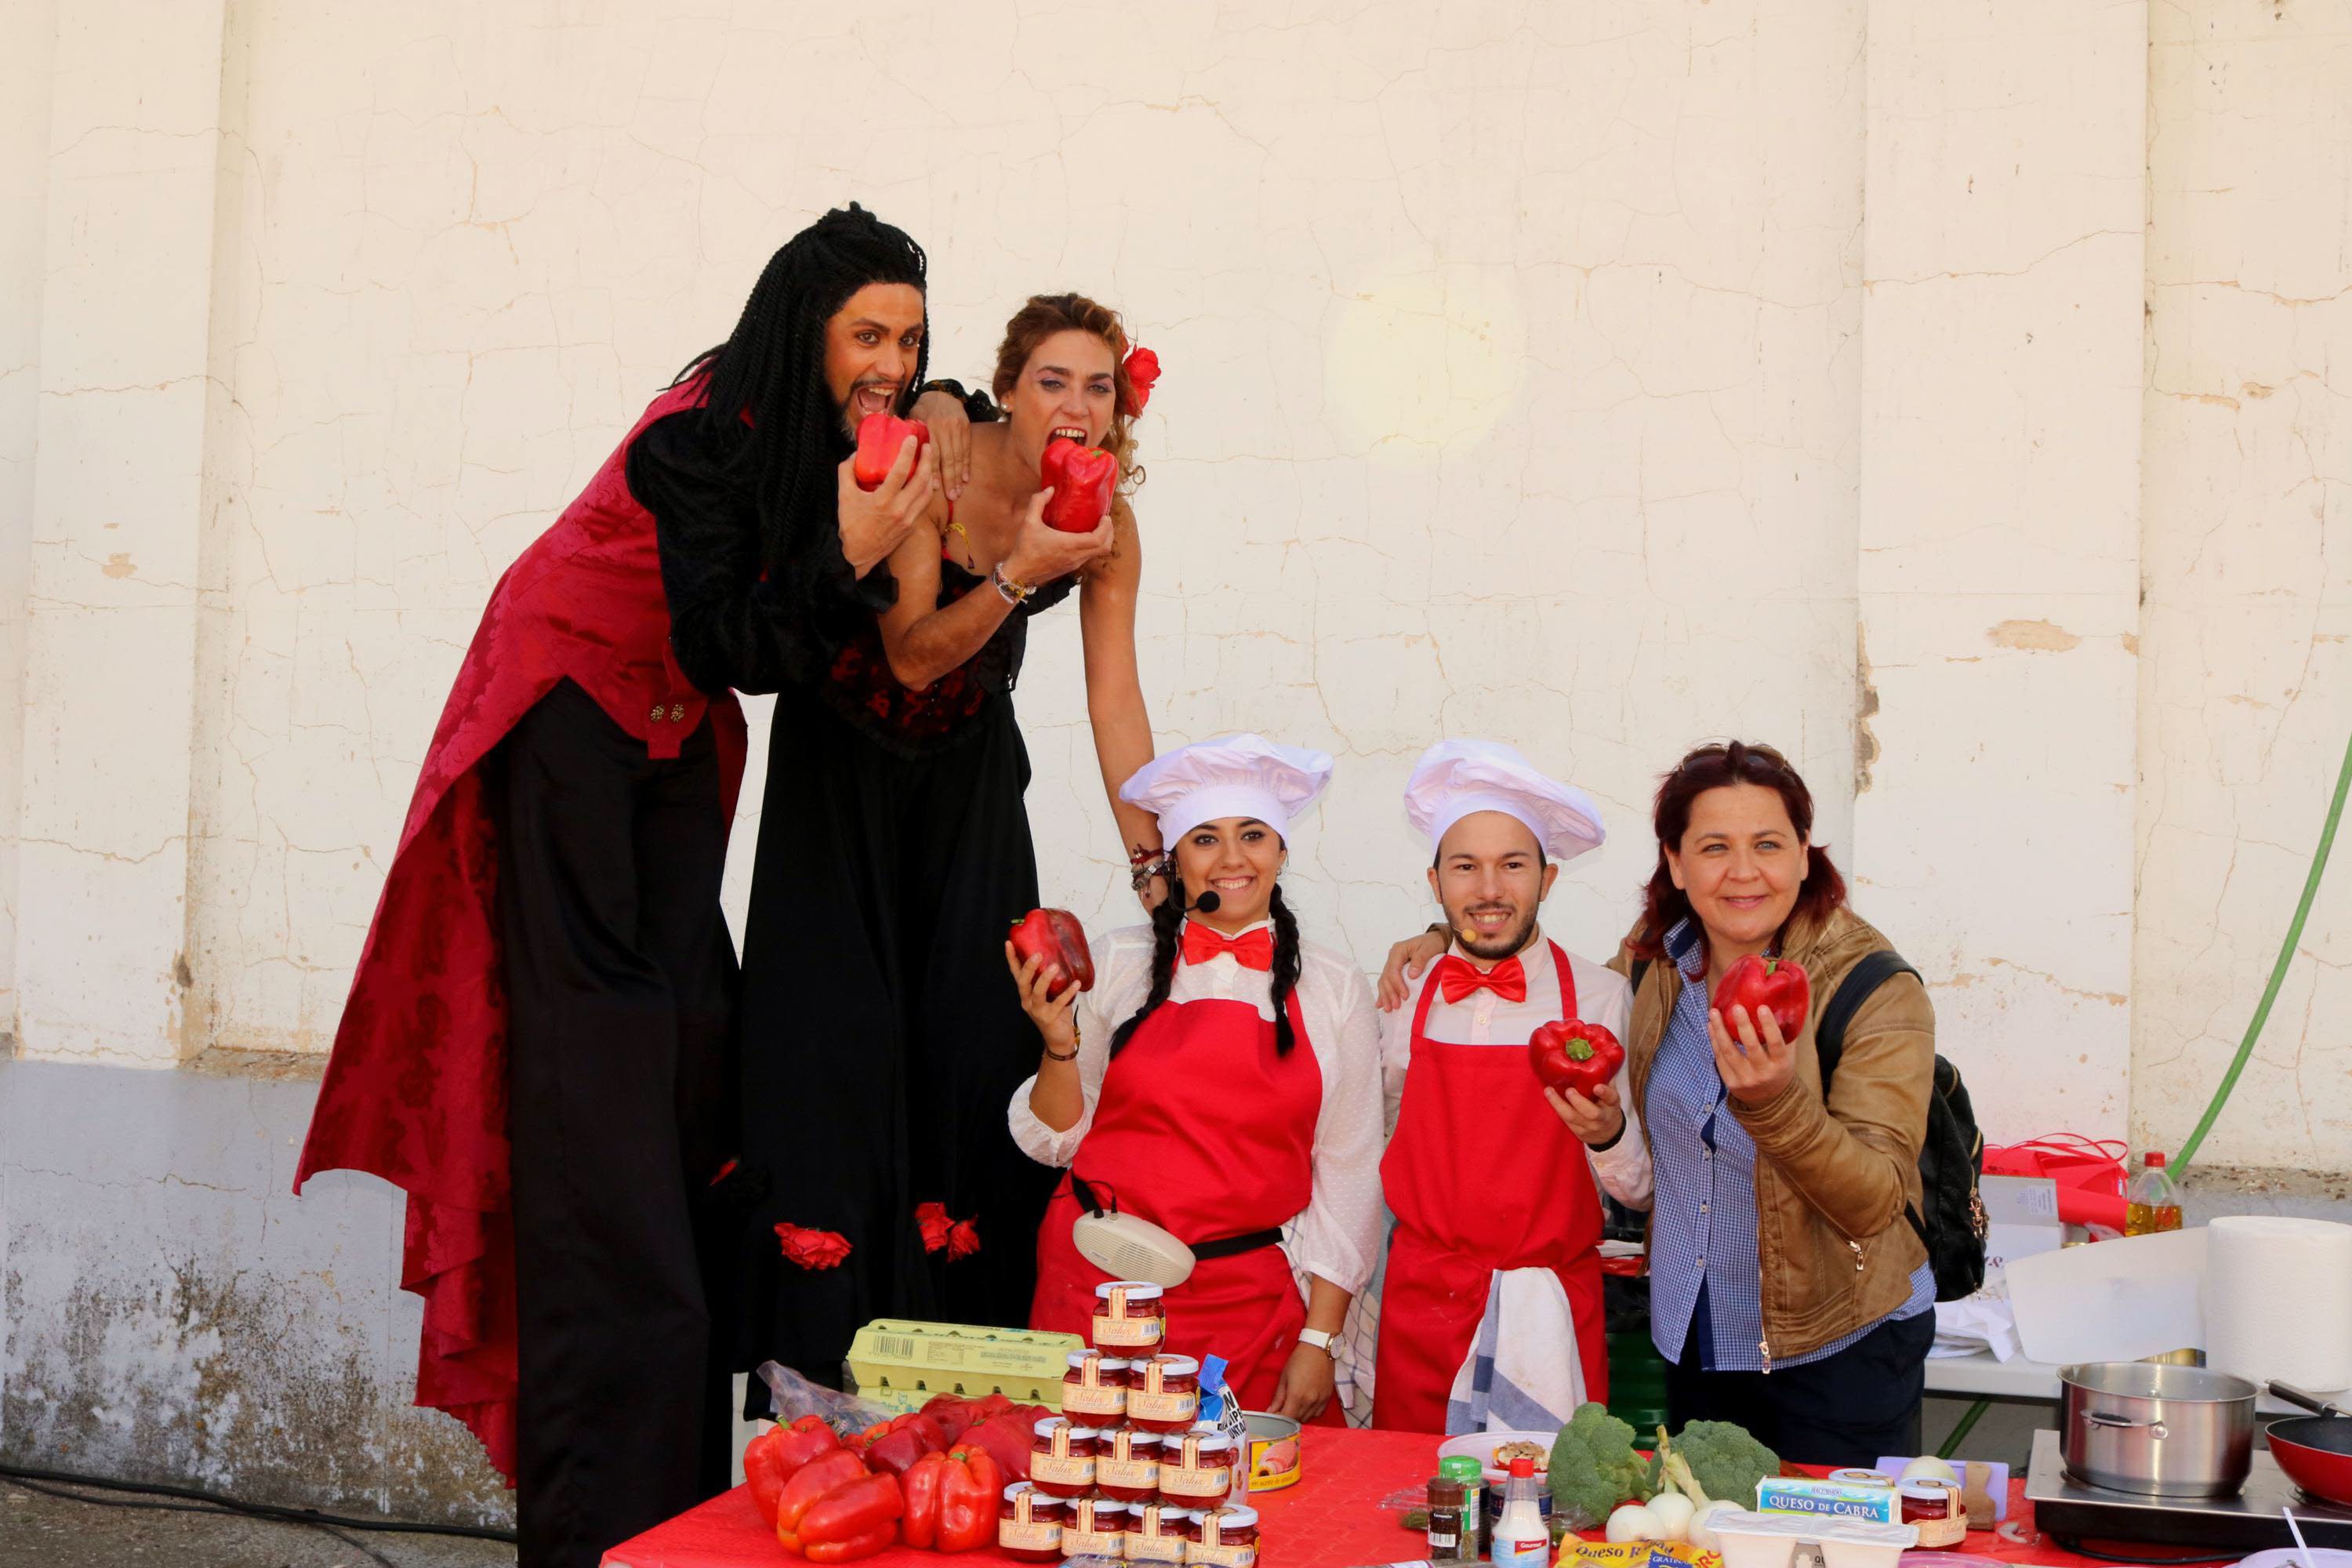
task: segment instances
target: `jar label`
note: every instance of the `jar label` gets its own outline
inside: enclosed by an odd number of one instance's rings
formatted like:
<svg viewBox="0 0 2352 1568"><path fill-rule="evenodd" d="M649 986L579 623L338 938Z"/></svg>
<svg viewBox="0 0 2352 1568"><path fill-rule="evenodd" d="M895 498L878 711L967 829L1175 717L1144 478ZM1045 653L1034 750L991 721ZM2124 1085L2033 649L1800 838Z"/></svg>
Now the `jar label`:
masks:
<svg viewBox="0 0 2352 1568"><path fill-rule="evenodd" d="M1128 1535L1125 1531L1088 1531L1072 1526L1064 1528L1061 1537L1061 1549L1066 1556L1095 1555L1117 1558L1121 1556Z"/></svg>
<svg viewBox="0 0 2352 1568"><path fill-rule="evenodd" d="M1165 1319L1156 1316L1126 1317L1097 1313L1093 1318L1093 1342L1097 1346L1113 1346L1122 1348L1154 1345L1160 1342L1164 1331Z"/></svg>
<svg viewBox="0 0 2352 1568"><path fill-rule="evenodd" d="M1048 1454L1032 1454L1030 1479L1057 1485L1086 1487L1094 1485L1097 1470L1096 1460L1091 1457L1070 1458Z"/></svg>
<svg viewBox="0 0 2352 1568"><path fill-rule="evenodd" d="M1127 1391L1118 1387L1097 1384L1066 1384L1062 1403L1064 1412L1095 1415L1118 1415L1126 1408L1128 1402Z"/></svg>
<svg viewBox="0 0 2352 1568"><path fill-rule="evenodd" d="M1204 1543L1193 1543L1189 1546L1187 1563L1213 1565L1216 1568L1254 1568L1257 1556L1257 1549L1255 1544L1225 1545L1212 1546Z"/></svg>
<svg viewBox="0 0 2352 1568"><path fill-rule="evenodd" d="M1129 1561L1182 1563L1191 1543L1184 1537L1175 1534L1150 1534L1134 1532L1128 1535L1126 1555Z"/></svg>
<svg viewBox="0 0 2352 1568"><path fill-rule="evenodd" d="M1035 1551L1060 1550L1063 1526L1054 1521L1000 1520L999 1544L1005 1549Z"/></svg>
<svg viewBox="0 0 2352 1568"><path fill-rule="evenodd" d="M1194 1390L1163 1393L1155 1393L1138 1388L1129 1392L1126 1405L1129 1419L1190 1422L1198 1412L1198 1393Z"/></svg>
<svg viewBox="0 0 2352 1568"><path fill-rule="evenodd" d="M1229 1491L1233 1479L1231 1468L1223 1464L1208 1468L1188 1469L1163 1465L1159 1478L1161 1492L1192 1498L1223 1498Z"/></svg>
<svg viewBox="0 0 2352 1568"><path fill-rule="evenodd" d="M1138 1490L1150 1490L1158 1485L1160 1467L1157 1459L1136 1459L1125 1460L1105 1458L1097 1462L1097 1485L1107 1489L1116 1488Z"/></svg>

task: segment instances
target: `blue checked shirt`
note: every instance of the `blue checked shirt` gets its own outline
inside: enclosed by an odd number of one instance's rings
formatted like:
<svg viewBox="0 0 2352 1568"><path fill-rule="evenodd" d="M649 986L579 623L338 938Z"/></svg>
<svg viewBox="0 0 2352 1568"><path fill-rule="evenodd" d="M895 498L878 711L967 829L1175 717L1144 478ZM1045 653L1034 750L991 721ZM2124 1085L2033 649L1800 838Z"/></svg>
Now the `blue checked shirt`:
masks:
<svg viewBox="0 0 2352 1568"><path fill-rule="evenodd" d="M1648 1075L1643 1108L1654 1168L1654 1211L1650 1247L1651 1318L1654 1344L1669 1363L1680 1362L1695 1319L1707 1323L1710 1342L1698 1346L1701 1367L1713 1372L1764 1372L1754 1142L1728 1109L1709 1037L1703 946L1686 919L1666 933L1665 947L1685 979ZM1882 1322L1903 1320L1931 1310L1936 1300L1932 1268L1924 1260L1912 1274L1910 1298ZM1773 1370L1822 1360L1854 1343L1881 1325L1875 1321L1801 1355L1772 1357Z"/></svg>

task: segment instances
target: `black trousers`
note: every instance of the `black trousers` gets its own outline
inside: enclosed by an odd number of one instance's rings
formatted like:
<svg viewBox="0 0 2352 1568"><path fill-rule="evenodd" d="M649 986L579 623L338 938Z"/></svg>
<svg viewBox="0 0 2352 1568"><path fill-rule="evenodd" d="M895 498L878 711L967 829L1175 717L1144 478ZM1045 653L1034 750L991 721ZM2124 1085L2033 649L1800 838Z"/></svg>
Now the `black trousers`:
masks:
<svg viewBox="0 0 2352 1568"><path fill-rule="evenodd" d="M1728 1421L1741 1426L1786 1461L1843 1468L1873 1468L1881 1457L1919 1453L1925 1360L1936 1330L1933 1311L1882 1324L1853 1344L1822 1360L1766 1373L1703 1371L1698 1352L1709 1331L1703 1289L1682 1357L1666 1371L1669 1423L1676 1431L1691 1420Z"/></svg>
<svg viewBox="0 0 2352 1568"><path fill-rule="evenodd" d="M654 760L580 688L566 679L524 716L494 756L507 987L519 1335L518 1501L520 1568L593 1568L611 1546L726 1489L730 1456L725 1341L713 1335L711 1306L732 1299L729 1270L740 1225L707 1196L735 1133L731 1018L736 966L718 900L726 838L716 747L707 721L675 760Z"/></svg>

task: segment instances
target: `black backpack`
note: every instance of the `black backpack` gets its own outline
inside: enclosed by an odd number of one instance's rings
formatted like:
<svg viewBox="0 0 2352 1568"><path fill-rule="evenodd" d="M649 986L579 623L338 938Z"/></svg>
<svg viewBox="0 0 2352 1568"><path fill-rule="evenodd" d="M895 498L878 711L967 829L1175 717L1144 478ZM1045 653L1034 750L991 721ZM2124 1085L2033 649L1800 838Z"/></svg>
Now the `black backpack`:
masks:
<svg viewBox="0 0 2352 1568"><path fill-rule="evenodd" d="M1939 1054L1934 1059L1934 1091L1928 1102L1926 1135L1919 1158L1925 1214L1906 1203L1906 1215L1927 1251L1938 1300L1956 1300L1972 1294L1985 1282L1988 1218L1979 1189L1984 1144L1967 1091L1955 1065ZM1844 978L1823 1010L1814 1034L1824 1099L1843 1053L1845 1029L1855 1013L1884 983L1901 973L1918 978L1917 972L1890 948L1867 953ZM1647 960L1636 962L1631 978L1637 990L1648 964Z"/></svg>

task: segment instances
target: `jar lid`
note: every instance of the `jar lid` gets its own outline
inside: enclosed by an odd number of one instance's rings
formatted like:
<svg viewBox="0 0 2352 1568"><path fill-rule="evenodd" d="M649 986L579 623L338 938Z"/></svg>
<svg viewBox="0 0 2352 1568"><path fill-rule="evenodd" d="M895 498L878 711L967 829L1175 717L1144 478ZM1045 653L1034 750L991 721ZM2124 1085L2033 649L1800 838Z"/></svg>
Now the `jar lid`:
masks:
<svg viewBox="0 0 2352 1568"><path fill-rule="evenodd" d="M1114 1520L1120 1519L1131 1512L1132 1505L1124 1501L1099 1498L1091 1500L1091 1500L1094 1516L1099 1521L1108 1519Z"/></svg>
<svg viewBox="0 0 2352 1568"><path fill-rule="evenodd" d="M1051 1437L1057 1427L1068 1426L1071 1440L1097 1440L1104 1435L1101 1429L1082 1426L1065 1415L1054 1415L1040 1419L1034 1423L1033 1433L1039 1437Z"/></svg>
<svg viewBox="0 0 2352 1568"><path fill-rule="evenodd" d="M1917 1481L1903 1482L1898 1489L1904 1498L1927 1502L1943 1502L1954 1496L1958 1489L1951 1483L1936 1480Z"/></svg>
<svg viewBox="0 0 2352 1568"><path fill-rule="evenodd" d="M1203 1452L1218 1452L1230 1450L1233 1445L1233 1438L1221 1431L1202 1432L1197 1429L1186 1434L1171 1434L1163 1436L1163 1443L1171 1448L1178 1448L1185 1436L1197 1437L1200 1450Z"/></svg>
<svg viewBox="0 0 2352 1568"><path fill-rule="evenodd" d="M1061 1506L1065 1500L1052 1494L1034 1491L1034 1482L1025 1479L1014 1481L1003 1489L1003 1496L1005 1500L1013 1500L1024 1494L1033 1494L1032 1502L1038 1506Z"/></svg>
<svg viewBox="0 0 2352 1568"><path fill-rule="evenodd" d="M1192 1518L1204 1525L1213 1519L1222 1528L1241 1528L1256 1526L1259 1521L1258 1511L1254 1508L1243 1505L1234 1505L1223 1508L1196 1511Z"/></svg>
<svg viewBox="0 0 2352 1568"><path fill-rule="evenodd" d="M1440 1475L1453 1480L1467 1483L1482 1481L1483 1478L1483 1468L1477 1459L1470 1456L1456 1455L1443 1459L1439 1467Z"/></svg>
<svg viewBox="0 0 2352 1568"><path fill-rule="evenodd" d="M1107 1442L1123 1436L1129 1439L1132 1447L1160 1446L1163 1441L1174 1440L1174 1436L1145 1429L1130 1426L1105 1432Z"/></svg>
<svg viewBox="0 0 2352 1568"><path fill-rule="evenodd" d="M1066 1359L1068 1366L1074 1369L1083 1368L1089 1361L1098 1362L1102 1372L1129 1371L1132 1363L1126 1359L1105 1355L1098 1351L1087 1350L1068 1352Z"/></svg>
<svg viewBox="0 0 2352 1568"><path fill-rule="evenodd" d="M1164 1289L1160 1285L1138 1281L1116 1281L1097 1286L1094 1294L1100 1300L1108 1300L1114 1290L1124 1290L1129 1300L1151 1300L1160 1299Z"/></svg>
<svg viewBox="0 0 2352 1568"><path fill-rule="evenodd" d="M1150 1356L1135 1358L1130 1365L1138 1370L1157 1364L1164 1375L1196 1375L1202 1367L1198 1359L1188 1355L1163 1353Z"/></svg>

